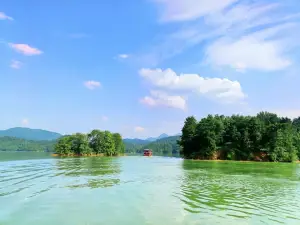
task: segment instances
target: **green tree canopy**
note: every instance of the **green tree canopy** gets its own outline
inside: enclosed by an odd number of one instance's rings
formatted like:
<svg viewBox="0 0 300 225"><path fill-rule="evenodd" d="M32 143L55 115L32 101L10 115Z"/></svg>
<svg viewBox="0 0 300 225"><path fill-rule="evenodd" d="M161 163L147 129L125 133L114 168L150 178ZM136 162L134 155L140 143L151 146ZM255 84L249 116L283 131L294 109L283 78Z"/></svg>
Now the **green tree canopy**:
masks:
<svg viewBox="0 0 300 225"><path fill-rule="evenodd" d="M300 155L300 117L294 120L284 117L280 117L273 113L265 112L261 112L254 116L247 116L235 115L228 117L216 115L215 116L209 115L198 122L193 116L187 118L183 127L181 140L179 143L182 148L182 153L185 158L216 159L254 160L264 160L290 162L297 160Z"/></svg>
<svg viewBox="0 0 300 225"><path fill-rule="evenodd" d="M55 146L55 150L57 154L64 155L82 155L101 154L109 156L112 156L124 153L124 146L121 135L117 133L113 134L111 132L107 131L94 130L87 134L78 133L60 138L57 142Z"/></svg>

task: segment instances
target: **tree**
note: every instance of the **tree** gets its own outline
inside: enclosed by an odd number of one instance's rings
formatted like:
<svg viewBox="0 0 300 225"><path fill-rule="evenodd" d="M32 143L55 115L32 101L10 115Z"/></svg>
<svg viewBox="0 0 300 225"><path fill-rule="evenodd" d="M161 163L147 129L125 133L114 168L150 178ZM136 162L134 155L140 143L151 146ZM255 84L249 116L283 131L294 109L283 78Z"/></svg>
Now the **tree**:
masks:
<svg viewBox="0 0 300 225"><path fill-rule="evenodd" d="M190 157L193 152L196 148L194 141L195 134L197 125L197 121L194 116L186 118L182 131L181 139L178 143L182 146L182 154L186 157Z"/></svg>
<svg viewBox="0 0 300 225"><path fill-rule="evenodd" d="M297 160L298 159L297 152L297 148L293 145L294 140L293 133L289 130L278 130L275 142L274 148L270 150L270 156L272 161L288 162L292 162Z"/></svg>
<svg viewBox="0 0 300 225"><path fill-rule="evenodd" d="M100 154L104 154L110 156L117 155L124 152L124 144L121 135L117 133L113 134L108 131L94 130L88 134L77 133L72 135L66 136L59 139L55 146L56 153L63 155L83 155Z"/></svg>
<svg viewBox="0 0 300 225"><path fill-rule="evenodd" d="M197 124L195 137L194 140L195 145L198 150L197 154L196 152L197 157L203 158L206 159L213 158L217 152L218 148L222 143L223 142L224 124L225 117L224 117L217 115L216 116L208 115L208 117L201 119L201 121Z"/></svg>
<svg viewBox="0 0 300 225"><path fill-rule="evenodd" d="M217 158L241 160L264 160L290 162L297 160L300 155L300 124L300 117L293 120L283 117L278 117L275 113L261 112L254 116L248 116L234 115L228 117L217 115L213 116L209 115L205 118L203 118L197 123L194 118L190 117L187 118L184 125L182 139L180 143L183 148L183 154L185 158L213 159Z"/></svg>
<svg viewBox="0 0 300 225"><path fill-rule="evenodd" d="M113 135L112 135L114 140L115 148L115 150L114 155L119 154L117 153L121 154L125 153L125 147L123 142L122 137L119 133L113 133Z"/></svg>
<svg viewBox="0 0 300 225"><path fill-rule="evenodd" d="M70 155L72 152L72 141L71 136L64 136L60 138L59 139L55 146L55 151L57 154L66 155Z"/></svg>
<svg viewBox="0 0 300 225"><path fill-rule="evenodd" d="M104 131L103 137L103 141L101 143L101 148L105 155L110 156L116 155L115 154L115 145L114 141L113 136L109 131Z"/></svg>
<svg viewBox="0 0 300 225"><path fill-rule="evenodd" d="M293 127L295 128L297 132L300 132L300 115L299 117L294 119L292 122Z"/></svg>
<svg viewBox="0 0 300 225"><path fill-rule="evenodd" d="M103 132L99 130L92 130L88 135L90 147L92 148L94 153L97 154L104 153L104 151L102 147L103 146L104 138L104 132Z"/></svg>
<svg viewBox="0 0 300 225"><path fill-rule="evenodd" d="M84 134L79 133L73 134L75 135L70 136L72 145L71 144L72 152L75 153L77 155L88 155L92 153L92 149L89 147L89 143L88 136Z"/></svg>
<svg viewBox="0 0 300 225"><path fill-rule="evenodd" d="M300 159L300 132L296 132L294 135L293 142L293 144L296 148L298 159Z"/></svg>

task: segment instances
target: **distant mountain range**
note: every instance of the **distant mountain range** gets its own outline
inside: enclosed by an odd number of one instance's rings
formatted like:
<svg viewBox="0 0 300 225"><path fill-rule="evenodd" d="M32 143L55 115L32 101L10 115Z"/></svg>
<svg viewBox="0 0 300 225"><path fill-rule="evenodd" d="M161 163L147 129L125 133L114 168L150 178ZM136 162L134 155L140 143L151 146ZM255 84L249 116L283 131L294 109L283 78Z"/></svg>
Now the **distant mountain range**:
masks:
<svg viewBox="0 0 300 225"><path fill-rule="evenodd" d="M4 130L0 130L0 151L53 151L54 145L58 138L62 137L62 135L58 133L40 129L34 129L17 127ZM151 148L157 154L161 154L165 152L175 152L179 153L179 148L176 141L180 139L181 134L177 134L173 136L170 136L164 133L156 137L151 137L144 139L140 139L136 138L132 139L124 139L125 148L127 153L140 153L143 148Z"/></svg>
<svg viewBox="0 0 300 225"><path fill-rule="evenodd" d="M145 140L150 141L152 141L150 142L154 141L164 138L169 137L169 135L168 135L164 133L162 134L157 137L150 137Z"/></svg>
<svg viewBox="0 0 300 225"><path fill-rule="evenodd" d="M151 137L144 139L140 139L136 138L132 139L128 138L124 139L123 138L124 142L135 144L143 144L141 145L147 144L151 142L157 141L163 139L170 137L176 136L180 136L182 134L180 133L176 134L172 136L167 135L167 134L164 133L162 134L157 137Z"/></svg>
<svg viewBox="0 0 300 225"><path fill-rule="evenodd" d="M0 130L0 137L12 137L29 140L41 141L43 140L44 141L48 140L48 141L57 139L62 136L62 135L58 133L40 129L34 129L18 127L14 127L16 128L12 128L5 130Z"/></svg>
<svg viewBox="0 0 300 225"><path fill-rule="evenodd" d="M152 141L140 139L136 138L132 139L128 138L126 138L122 140L125 142L126 142L134 144L142 144L140 145L146 144L151 142Z"/></svg>
<svg viewBox="0 0 300 225"><path fill-rule="evenodd" d="M180 140L180 135L176 135L174 136L170 136L161 138L154 141L145 140L137 139L130 139L124 140L125 148L125 152L127 153L138 154L142 154L144 148L145 149L151 149L153 152L153 154L160 155L179 155L180 151L180 147L176 141Z"/></svg>
<svg viewBox="0 0 300 225"><path fill-rule="evenodd" d="M0 130L0 137L11 137L18 138L26 140L41 141L48 141L55 140L61 137L63 135L58 133L50 131L39 129L35 129L19 127L14 127L16 128L12 128L5 130ZM141 145L147 144L151 142L157 141L165 138L172 137L167 134L163 133L157 137L150 137L145 139L133 138L134 139L127 138L123 139L125 142L129 142L135 144L143 144ZM179 134L174 135L172 136L177 136L181 135L180 132Z"/></svg>

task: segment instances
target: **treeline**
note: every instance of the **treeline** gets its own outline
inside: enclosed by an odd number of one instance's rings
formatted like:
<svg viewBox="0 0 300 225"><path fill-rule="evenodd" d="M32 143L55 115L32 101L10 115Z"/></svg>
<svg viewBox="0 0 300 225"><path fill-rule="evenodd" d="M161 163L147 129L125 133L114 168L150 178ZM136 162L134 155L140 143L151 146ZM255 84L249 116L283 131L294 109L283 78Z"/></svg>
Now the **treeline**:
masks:
<svg viewBox="0 0 300 225"><path fill-rule="evenodd" d="M157 140L156 141L144 144L136 143L132 143L125 141L126 151L128 153L139 154L143 153L144 148L145 149L151 149L154 155L179 155L180 153L180 147L177 143L177 142L180 138L180 136L172 136L170 137L164 138Z"/></svg>
<svg viewBox="0 0 300 225"><path fill-rule="evenodd" d="M114 156L125 153L125 149L123 141L121 135L118 133L112 133L108 131L94 130L87 134L78 133L71 135L64 136L58 139L57 143L55 145L55 152L60 155L68 156L75 155L97 155Z"/></svg>
<svg viewBox="0 0 300 225"><path fill-rule="evenodd" d="M137 143L133 143L129 141L124 141L125 148L125 152L127 153L134 154L138 153L139 154L142 150L146 144Z"/></svg>
<svg viewBox="0 0 300 225"><path fill-rule="evenodd" d="M182 139L178 142L182 148L181 154L186 158L199 159L218 159L241 160L273 161L284 162L290 162L298 160L300 156L300 117L293 120L286 118L280 117L275 114L267 112L261 112L254 116L248 116L234 115L230 117L219 115L209 115L198 122L194 117L190 117L186 118L184 126L182 129Z"/></svg>
<svg viewBox="0 0 300 225"><path fill-rule="evenodd" d="M143 145L143 149L151 149L155 155L179 155L180 153L180 147L177 143L177 142L180 138L180 136L173 136L171 137L163 138L145 145L144 147Z"/></svg>
<svg viewBox="0 0 300 225"><path fill-rule="evenodd" d="M27 151L46 152L50 152L54 150L54 144L56 143L55 139L54 141L40 141L28 140L12 137L0 137L0 151Z"/></svg>

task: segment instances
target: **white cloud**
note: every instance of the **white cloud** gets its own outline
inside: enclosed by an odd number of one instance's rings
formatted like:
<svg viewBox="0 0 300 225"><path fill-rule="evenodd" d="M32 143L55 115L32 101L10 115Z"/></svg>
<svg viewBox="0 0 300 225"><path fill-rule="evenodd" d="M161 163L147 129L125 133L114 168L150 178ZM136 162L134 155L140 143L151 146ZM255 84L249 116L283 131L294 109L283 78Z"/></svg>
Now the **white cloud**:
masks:
<svg viewBox="0 0 300 225"><path fill-rule="evenodd" d="M84 86L89 89L92 90L96 89L97 88L101 87L101 83L97 81L89 80L91 81L88 81L84 82Z"/></svg>
<svg viewBox="0 0 300 225"><path fill-rule="evenodd" d="M145 130L145 128L138 126L137 125L134 129L134 131L138 133L146 131Z"/></svg>
<svg viewBox="0 0 300 225"><path fill-rule="evenodd" d="M125 59L129 58L129 55L127 54L120 54L119 53L118 58Z"/></svg>
<svg viewBox="0 0 300 225"><path fill-rule="evenodd" d="M8 16L3 12L0 12L0 20L12 20L10 21L14 20L12 17Z"/></svg>
<svg viewBox="0 0 300 225"><path fill-rule="evenodd" d="M9 43L9 46L16 51L25 55L30 56L35 55L39 55L43 53L42 51L36 48L32 47L27 44L19 44Z"/></svg>
<svg viewBox="0 0 300 225"><path fill-rule="evenodd" d="M268 4L246 4L241 3L237 4L229 9L217 12L218 13L211 14L205 17L205 21L207 25L221 27L224 31L229 29L232 32L239 32L260 25L271 23L278 22L283 19L277 19L271 18L270 12L271 12L279 7L279 4L274 3Z"/></svg>
<svg viewBox="0 0 300 225"><path fill-rule="evenodd" d="M179 96L169 95L167 93L160 91L152 91L150 92L151 96L146 96L142 99L140 101L141 103L151 107L155 107L160 106L174 108L185 110L186 108L186 101L183 97Z"/></svg>
<svg viewBox="0 0 300 225"><path fill-rule="evenodd" d="M165 22L178 21L185 21L194 20L202 16L217 12L225 8L238 0L221 0L223 1L217 0L152 0L157 3L158 3L161 8L161 21Z"/></svg>
<svg viewBox="0 0 300 225"><path fill-rule="evenodd" d="M21 122L23 126L25 126L29 125L29 120L25 118L25 120L24 118Z"/></svg>
<svg viewBox="0 0 300 225"><path fill-rule="evenodd" d="M158 69L150 70L152 69L141 69L139 72L141 76L153 86L159 88L170 91L180 91L192 93L198 93L205 96L215 98L220 100L224 102L230 102L242 100L247 96L243 92L240 83L237 81L232 81L228 79L214 78L204 78L197 74L183 74L177 75L172 69L168 69L164 70ZM148 101L151 102L151 99L148 98Z"/></svg>
<svg viewBox="0 0 300 225"><path fill-rule="evenodd" d="M16 69L20 69L23 64L22 62L16 60L12 60L10 66L11 68Z"/></svg>
<svg viewBox="0 0 300 225"><path fill-rule="evenodd" d="M177 21L178 23L174 25L171 32L158 35L154 38L154 43L144 52L139 53L135 60L144 65L156 66L163 61L182 53L189 48L202 44L204 45L198 47L200 53L208 45L207 54L209 50L216 46L217 51L209 59L210 64L214 67L226 65L240 72L244 72L248 69L265 70L271 71L285 69L293 62L288 56L290 52L295 50L294 45L298 43L300 14L296 9L292 12L285 2L274 1L270 3L258 1L234 0L226 0L222 1L216 0L152 0L159 6L163 21ZM265 38L261 38L251 35L260 31L269 30L275 26L288 24L295 21L296 26L277 33L276 37L269 35ZM231 57L232 59L220 60L220 55L224 55L224 49L235 47ZM265 61L268 59L266 66L260 65L259 61L262 57ZM245 63L236 60L234 59L242 54L243 51L242 59ZM261 57L252 56L256 49ZM275 60L272 67L269 62L273 59ZM258 49L258 45L264 47ZM246 46L245 51L242 48Z"/></svg>
<svg viewBox="0 0 300 225"><path fill-rule="evenodd" d="M273 29L269 29L262 32L257 32L247 36L241 37L240 39L226 38L222 38L218 40L208 47L206 52L207 58L207 62L215 66L228 66L238 71L244 71L248 69L254 69L264 71L274 71L283 69L291 65L292 62L283 55L284 50L286 46L278 40L270 40L271 37L280 30ZM282 26L281 29L285 29Z"/></svg>
<svg viewBox="0 0 300 225"><path fill-rule="evenodd" d="M109 118L106 116L102 116L102 121L108 121Z"/></svg>

